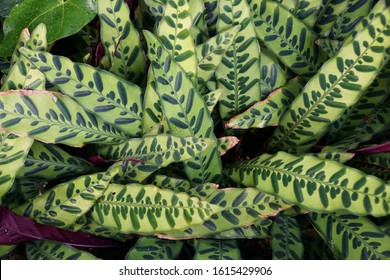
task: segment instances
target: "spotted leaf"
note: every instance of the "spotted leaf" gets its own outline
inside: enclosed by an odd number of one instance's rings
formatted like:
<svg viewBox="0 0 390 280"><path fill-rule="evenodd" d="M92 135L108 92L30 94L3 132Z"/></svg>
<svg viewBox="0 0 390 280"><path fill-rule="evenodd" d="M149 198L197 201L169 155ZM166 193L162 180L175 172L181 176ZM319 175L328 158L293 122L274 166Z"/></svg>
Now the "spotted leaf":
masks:
<svg viewBox="0 0 390 280"><path fill-rule="evenodd" d="M290 104L303 88L304 82L298 78L296 78L291 80L286 84L273 92L264 100L257 102L241 114L235 116L225 124L227 127L237 129L262 128L268 126L274 126L278 125L283 114L287 111Z"/></svg>
<svg viewBox="0 0 390 280"><path fill-rule="evenodd" d="M33 139L26 137L19 137L13 134L4 131L0 131L0 199L7 193L13 184L15 178L17 173L23 166L23 164L27 156L28 151L30 147L33 143Z"/></svg>
<svg viewBox="0 0 390 280"><path fill-rule="evenodd" d="M115 74L119 77L134 83L141 84L145 76L145 55L140 40L140 35L130 19L130 10L124 0L102 0L97 2L97 8L100 21L100 32L101 40L105 49L105 54L107 55L110 62L110 66L109 71Z"/></svg>
<svg viewBox="0 0 390 280"><path fill-rule="evenodd" d="M17 177L22 178L27 178L36 177L51 180L73 175L75 176L90 173L97 171L97 167L82 158L71 155L56 145L46 144L36 141L35 141L29 151L23 167L17 172Z"/></svg>
<svg viewBox="0 0 390 280"><path fill-rule="evenodd" d="M326 62L317 75L311 79L291 105L289 110L282 119L280 125L275 131L269 143L270 151L278 149L283 150L303 152L314 146L326 132L332 122L336 121L348 107L353 106L359 99L378 73L382 62L385 56L385 50L390 48L390 40L377 39L390 37L390 8L384 13L378 16L349 43L342 48L335 57ZM362 59L368 57L371 59Z"/></svg>
<svg viewBox="0 0 390 280"><path fill-rule="evenodd" d="M26 255L28 260L98 260L98 258L91 254L85 251L77 249L63 243L47 240L35 240L26 244Z"/></svg>
<svg viewBox="0 0 390 280"><path fill-rule="evenodd" d="M237 240L211 239L199 239L196 246L194 260L241 260L241 253L238 244Z"/></svg>
<svg viewBox="0 0 390 280"><path fill-rule="evenodd" d="M266 0L259 0L251 2L251 14L255 27L258 38L266 45L268 49L275 53L282 62L286 66L298 75L306 79L312 77L326 60L326 53L321 50L315 43L317 35L304 22L300 20L284 7L278 3Z"/></svg>
<svg viewBox="0 0 390 280"><path fill-rule="evenodd" d="M66 228L74 224L76 220L88 212L98 199L102 196L111 180L117 170L111 170L111 172L105 172L82 176L70 181L60 184L45 192L41 195L19 206L12 210L16 213L29 217L39 223L44 224L51 225L62 228Z"/></svg>
<svg viewBox="0 0 390 280"><path fill-rule="evenodd" d="M286 216L279 216L276 217L271 230L272 239L271 243L272 251L272 258L278 260L298 260L303 258L303 244L301 238L301 231L297 222L294 218Z"/></svg>
<svg viewBox="0 0 390 280"><path fill-rule="evenodd" d="M264 219L260 219L253 224L225 231L212 235L208 236L209 238L224 239L264 239L270 237L270 230L273 223L271 219L265 218Z"/></svg>
<svg viewBox="0 0 390 280"><path fill-rule="evenodd" d="M148 32L144 32L145 36L148 42L149 56L151 60L151 65L156 81L156 87L160 100L171 134L182 137L210 138L215 141L206 151L185 162L185 169L191 181L195 184L199 184L210 181L218 181L220 177L222 167L221 160L217 151L217 140L213 132L213 121L205 103L202 97L198 92L189 78L179 65L174 62L172 58L155 36Z"/></svg>
<svg viewBox="0 0 390 280"><path fill-rule="evenodd" d="M315 227L330 246L333 252L342 259L353 260L360 260L369 259L374 260L389 259L390 255L390 236L388 236L384 233L371 221L366 217L360 217L349 214L340 214L310 213L309 216Z"/></svg>
<svg viewBox="0 0 390 280"><path fill-rule="evenodd" d="M237 137L233 136L224 136L226 137L222 137L218 138L219 143L218 147L219 153L221 156L228 152L231 149L238 144L240 140Z"/></svg>
<svg viewBox="0 0 390 280"><path fill-rule="evenodd" d="M142 115L142 90L137 86L119 78L113 74L82 63L74 63L69 59L64 57L52 55L46 52L38 52L23 48L19 51L32 62L31 63L45 75L46 79L55 85L65 94L69 96L89 112L97 116L108 123L114 125L119 129L130 136L141 135Z"/></svg>
<svg viewBox="0 0 390 280"><path fill-rule="evenodd" d="M117 143L126 140L128 137L114 127L102 121L86 111L74 101L68 97L56 92L25 90L12 90L5 92L0 92L0 127L19 135L26 136L48 143L60 143L72 146L81 146L85 143Z"/></svg>
<svg viewBox="0 0 390 280"><path fill-rule="evenodd" d="M184 242L176 240L168 240L160 239L156 237L149 236L145 236L139 238L135 244L127 253L124 260L172 260L177 259L183 247Z"/></svg>
<svg viewBox="0 0 390 280"><path fill-rule="evenodd" d="M296 204L313 211L330 212L344 209L358 215L386 216L390 211L390 186L378 178L367 175L359 170L348 167L332 160L323 160L309 155L295 156L281 151L274 155L264 154L259 157L246 161L225 170L226 174L235 181L249 187L256 187L263 191L280 197L291 203Z"/></svg>
<svg viewBox="0 0 390 280"><path fill-rule="evenodd" d="M231 0L223 0L219 2L219 13L217 27L219 33L237 25L241 26L231 46L225 54L215 73L218 80L218 86L222 87L223 91L219 105L219 111L222 119L226 120L243 111L256 102L260 100L260 77L259 73L260 61L260 46L256 38L256 33L250 17L250 10L246 1L242 0L235 1Z"/></svg>
<svg viewBox="0 0 390 280"><path fill-rule="evenodd" d="M190 197L184 193L180 193L176 194L169 190L160 189L156 186L135 184L125 185L111 184L103 196L94 206L91 211L93 219L99 224L112 229L118 230L123 233L156 233L177 230L181 231L193 225L201 224L206 220L214 213L218 211L219 207L195 198Z"/></svg>
<svg viewBox="0 0 390 280"><path fill-rule="evenodd" d="M348 4L349 0L329 0L322 4L318 14L316 22L314 26L314 31L323 37L327 37L331 31L333 26L336 21L342 14L345 10Z"/></svg>
<svg viewBox="0 0 390 280"><path fill-rule="evenodd" d="M278 2L291 12L291 13L299 19L303 21L307 26L312 27L315 23L317 19L318 13L322 6L324 1L320 0L309 0L311 1L303 0L297 0L293 1L287 0L274 0L272 1Z"/></svg>

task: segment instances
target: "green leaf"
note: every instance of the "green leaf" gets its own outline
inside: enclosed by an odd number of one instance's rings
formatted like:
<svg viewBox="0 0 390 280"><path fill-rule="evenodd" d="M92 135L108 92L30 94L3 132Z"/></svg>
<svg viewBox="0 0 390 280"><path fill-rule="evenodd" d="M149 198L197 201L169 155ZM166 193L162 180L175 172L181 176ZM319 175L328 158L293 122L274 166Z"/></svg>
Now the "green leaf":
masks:
<svg viewBox="0 0 390 280"><path fill-rule="evenodd" d="M228 152L229 150L238 144L240 140L237 137L233 136L227 136L219 138L218 139L219 143L218 148L219 153L221 156Z"/></svg>
<svg viewBox="0 0 390 280"><path fill-rule="evenodd" d="M66 228L74 224L76 220L88 212L95 203L103 194L106 190L111 178L119 171L115 170L95 174L82 176L68 182L62 183L43 193L42 195L35 198L12 210L17 213L28 217L40 223L54 226L62 228Z"/></svg>
<svg viewBox="0 0 390 280"><path fill-rule="evenodd" d="M327 37L331 31L333 26L335 22L342 14L345 10L348 4L349 0L329 0L321 6L319 13L318 13L316 22L314 27L314 31L323 37Z"/></svg>
<svg viewBox="0 0 390 280"><path fill-rule="evenodd" d="M177 64L181 66L194 83L197 75L197 60L194 41L189 31L192 27L193 23L189 10L189 5L187 0L167 0L162 19L158 27L157 34L163 45Z"/></svg>
<svg viewBox="0 0 390 280"><path fill-rule="evenodd" d="M309 0L311 1L303 0L297 0L293 1L287 0L272 0L278 2L284 6L287 9L295 16L299 19L303 21L307 26L312 27L314 25L317 18L318 13L322 6L322 0Z"/></svg>
<svg viewBox="0 0 390 280"><path fill-rule="evenodd" d="M232 44L240 28L239 25L231 28L224 32L218 34L202 44L196 46L196 53L198 62L197 69L198 76L197 77L197 89L203 94L206 90L206 82L208 82L221 62L221 61L225 54Z"/></svg>
<svg viewBox="0 0 390 280"><path fill-rule="evenodd" d="M286 216L277 216L273 224L271 232L272 238L271 244L272 250L272 258L278 260L298 260L303 258L303 244L301 239L301 235L299 226L297 222L294 218Z"/></svg>
<svg viewBox="0 0 390 280"><path fill-rule="evenodd" d="M206 197L201 197L212 205L220 207L220 211L215 213L201 225L193 226L183 231L174 231L166 233L167 238L195 238L213 236L226 231L240 228L257 223L261 219L271 216L275 216L281 211L292 206L273 196L268 195L261 191L254 188L247 188L241 189L237 188L225 189L215 189L210 192L208 190ZM197 188L195 193L202 194L202 191Z"/></svg>
<svg viewBox="0 0 390 280"><path fill-rule="evenodd" d="M315 227L326 241L336 255L343 259L352 260L360 260L369 259L374 260L389 259L390 255L390 237L378 229L376 225L366 217L360 217L349 214L330 214L310 213L309 216Z"/></svg>
<svg viewBox="0 0 390 280"><path fill-rule="evenodd" d="M17 172L17 177L22 178L26 178L35 177L47 179L56 179L73 175L75 176L90 173L97 171L97 167L82 158L70 155L58 146L49 144L45 144L35 141L30 150L22 168Z"/></svg>
<svg viewBox="0 0 390 280"><path fill-rule="evenodd" d="M265 239L270 237L270 230L273 223L271 219L264 218L266 219L260 219L253 224L237 228L232 229L218 233L217 234L208 236L209 238L224 239Z"/></svg>
<svg viewBox="0 0 390 280"><path fill-rule="evenodd" d="M281 151L274 155L265 154L261 156L241 163L226 169L226 174L235 181L249 187L256 187L263 191L280 197L289 202L314 211L329 212L345 210L358 215L384 216L390 214L390 186L378 178L369 176L358 170L343 165L333 160L324 160L308 155L294 156Z"/></svg>
<svg viewBox="0 0 390 280"><path fill-rule="evenodd" d="M378 40L379 37L390 37L390 24L388 24L390 17L390 8L387 11L376 18L349 43L342 48L335 57L326 62L317 75L312 78L306 85L300 94L291 105L289 110L282 119L280 125L275 131L269 143L269 150L285 150L297 152L306 151L318 142L321 137L325 134L331 123L337 120L347 108L354 105L374 79L378 72L385 55L385 51L377 52L377 48L385 49L390 47L390 40ZM371 36L370 28L376 28L375 36ZM366 61L362 59L365 56L372 58Z"/></svg>
<svg viewBox="0 0 390 280"><path fill-rule="evenodd" d="M189 196L184 193L180 193L176 194L169 190L160 189L154 186L137 184L125 185L111 184L103 196L94 206L91 211L92 218L99 224L111 229L118 230L123 233L138 233L142 234L155 233L160 233L175 230L181 231L193 225L201 224L213 214L221 209L219 207Z"/></svg>
<svg viewBox="0 0 390 280"><path fill-rule="evenodd" d="M294 99L304 87L304 82L298 78L294 78L284 85L273 92L264 100L257 102L241 114L235 116L225 124L227 127L237 129L262 128L268 126L275 126L279 124L281 118Z"/></svg>
<svg viewBox="0 0 390 280"><path fill-rule="evenodd" d="M175 193L180 192L185 192L191 189L191 185L190 181L184 179L178 178L173 177L161 174L157 174L152 176L152 177L148 179L148 183L153 184L151 185L159 186L163 189L169 189L175 192Z"/></svg>
<svg viewBox="0 0 390 280"><path fill-rule="evenodd" d="M94 18L95 14L94 2L90 0L69 0L65 1L61 0L25 0L14 8L4 22L3 31L4 29L4 39L0 48L0 56L7 56L11 55L19 36L20 32L26 27L33 29L42 22L48 27L47 39L49 44L57 40L76 33L90 21Z"/></svg>
<svg viewBox="0 0 390 280"><path fill-rule="evenodd" d="M143 236L145 237L140 237L133 247L129 250L125 257L125 260L172 260L177 259L182 249L184 242L175 240L165 240L150 236Z"/></svg>
<svg viewBox="0 0 390 280"><path fill-rule="evenodd" d="M233 43L223 57L222 60L215 73L218 80L218 86L222 87L223 91L219 105L219 111L222 119L226 120L243 111L255 103L260 100L260 77L259 73L260 61L260 46L256 39L256 33L250 18L250 10L248 4L243 0L221 0L219 3L219 17L216 30L220 33L229 29L236 25L240 25L240 29L235 38Z"/></svg>
<svg viewBox="0 0 390 280"><path fill-rule="evenodd" d="M319 152L321 153L317 153L311 154L321 159L332 160L343 164L347 162L352 159L355 155L356 154L344 152Z"/></svg>
<svg viewBox="0 0 390 280"><path fill-rule="evenodd" d="M317 44L325 51L326 51L329 57L333 57L341 47L342 47L343 43L342 41L333 40L326 38L318 38L320 39L316 40L316 44Z"/></svg>
<svg viewBox="0 0 390 280"><path fill-rule="evenodd" d="M130 19L130 11L128 6L124 0L99 0L97 3L98 14L100 19L100 31L101 40L105 49L105 54L108 56L111 66L109 70L119 77L134 83L141 84L145 77L145 55L140 40L140 35Z"/></svg>
<svg viewBox="0 0 390 280"><path fill-rule="evenodd" d="M196 246L194 260L241 260L241 253L238 244L237 240L235 240L199 239Z"/></svg>
<svg viewBox="0 0 390 280"><path fill-rule="evenodd" d="M139 161L152 164L163 167L172 162L184 161L193 157L197 154L205 150L213 141L205 138L198 139L191 137L184 138L166 134L167 135L162 134L154 136L146 136L142 138L134 138L120 144L114 145L103 145L98 148L98 154L107 160L124 160L129 159L135 161Z"/></svg>
<svg viewBox="0 0 390 280"><path fill-rule="evenodd" d="M33 139L26 137L19 137L13 134L4 131L0 131L0 199L7 193L13 184L14 180L19 169L22 168L24 162L27 156L28 151L30 147L33 143Z"/></svg>
<svg viewBox="0 0 390 280"><path fill-rule="evenodd" d="M17 90L6 91L0 93L0 127L17 134L27 136L48 143L61 143L72 146L81 146L85 143L117 143L128 139L125 135L115 128L97 118L93 115L87 112L74 101L68 97L55 92L43 91Z"/></svg>
<svg viewBox="0 0 390 280"><path fill-rule="evenodd" d="M334 260L338 259L333 253L331 249L326 243L322 237L313 229L309 230L307 230L303 232L302 231L301 237L304 244L304 259L307 260Z"/></svg>
<svg viewBox="0 0 390 280"><path fill-rule="evenodd" d="M368 14L371 8L373 1L371 0L349 0L347 5L343 12L337 17L330 31L329 36L332 39L342 41L352 33L357 23Z"/></svg>
<svg viewBox="0 0 390 280"><path fill-rule="evenodd" d="M80 231L89 233L93 235L108 238L114 239L119 241L124 242L128 241L134 238L134 236L126 234L124 234L116 230L105 227L97 223L91 218L89 213L88 213L83 217L87 217L87 221L86 222L80 230Z"/></svg>
<svg viewBox="0 0 390 280"><path fill-rule="evenodd" d="M209 39L209 34L207 25L203 15L204 15L204 1L202 0L189 0L189 12L191 17L193 21L193 23L189 31L191 35L191 36L194 40L196 46L203 43Z"/></svg>
<svg viewBox="0 0 390 280"><path fill-rule="evenodd" d="M47 240L35 240L26 244L26 255L28 260L98 260L100 259L91 254L85 251L77 249L63 243Z"/></svg>
<svg viewBox="0 0 390 280"><path fill-rule="evenodd" d="M298 75L306 79L312 77L319 69L326 59L326 53L321 50L315 43L317 35L302 21L297 18L280 4L266 0L256 0L251 3L251 14L255 27L258 38L266 45L269 50L276 54L283 64L289 68Z"/></svg>
<svg viewBox="0 0 390 280"><path fill-rule="evenodd" d="M42 194L42 193L48 182L47 181L43 179L31 178L16 178L15 182L14 183L16 189L17 189L24 201L28 201ZM19 203L18 206L20 205Z"/></svg>
<svg viewBox="0 0 390 280"><path fill-rule="evenodd" d="M142 116L142 101L143 97L142 90L137 86L119 78L113 74L82 63L74 63L69 59L64 57L52 55L46 52L39 52L28 50L23 48L19 51L31 61L45 76L48 80L59 88L61 92L69 96L82 106L87 111L97 116L108 123L114 125L119 129L133 137L141 134Z"/></svg>
<svg viewBox="0 0 390 280"><path fill-rule="evenodd" d="M214 125L209 111L202 97L197 91L193 84L182 68L174 62L172 58L155 36L148 32L144 32L145 36L147 40L151 65L156 81L156 88L171 134L182 137L210 138L215 141L206 151L190 160L185 163L185 169L192 183L197 184L210 181L215 182L219 180L222 168L221 164L221 160L217 151L217 140L213 132Z"/></svg>

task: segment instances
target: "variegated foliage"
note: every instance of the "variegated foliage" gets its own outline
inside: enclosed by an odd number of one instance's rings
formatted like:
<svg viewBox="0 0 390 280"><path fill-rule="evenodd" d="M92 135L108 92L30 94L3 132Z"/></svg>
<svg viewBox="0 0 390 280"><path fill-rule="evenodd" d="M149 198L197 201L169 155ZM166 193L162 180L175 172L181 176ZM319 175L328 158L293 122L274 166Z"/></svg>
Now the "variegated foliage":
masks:
<svg viewBox="0 0 390 280"><path fill-rule="evenodd" d="M225 260L252 258L295 259L389 259L390 175L389 152L390 104L389 93L390 13L389 0L143 0L98 0L96 4L96 20L68 39L48 45L46 35L53 31L49 25L34 23L35 29L8 30L6 18L3 33L14 32L16 47L10 57L0 57L0 129L0 197L3 240L15 232L6 228L18 226L17 238L32 233L16 221L7 222L7 213L16 212L15 219L34 220L36 226L53 228L79 236L91 235L123 242L121 250L108 249L110 255L124 259L202 259ZM27 259L98 259L93 255L56 241L36 240L25 244ZM0 257L6 257L17 245L0 246Z"/></svg>

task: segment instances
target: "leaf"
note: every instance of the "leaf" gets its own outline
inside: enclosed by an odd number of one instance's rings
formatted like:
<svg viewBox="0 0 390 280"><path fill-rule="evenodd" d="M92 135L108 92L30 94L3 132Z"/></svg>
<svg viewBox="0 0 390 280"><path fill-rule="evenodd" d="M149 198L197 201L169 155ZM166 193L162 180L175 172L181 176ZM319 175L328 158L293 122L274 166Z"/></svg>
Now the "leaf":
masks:
<svg viewBox="0 0 390 280"><path fill-rule="evenodd" d="M223 91L219 105L219 110L221 119L226 120L241 112L260 100L260 78L259 74L260 60L260 46L256 39L256 33L250 19L250 12L248 4L243 0L231 1L233 0L221 0L219 3L219 16L216 30L220 33L229 29L236 25L240 25L240 29L235 38L232 45L225 54L215 73L218 80L218 86L222 87Z"/></svg>
<svg viewBox="0 0 390 280"><path fill-rule="evenodd" d="M317 153L311 154L321 159L332 160L343 164L347 162L352 159L355 155L356 154L344 152L319 152L321 153Z"/></svg>
<svg viewBox="0 0 390 280"><path fill-rule="evenodd" d="M47 35L49 45L57 40L71 35L77 32L90 21L94 18L95 14L94 9L94 2L90 0L69 0L65 1L59 0L25 0L13 9L5 21L3 26L4 36L0 49L0 56L7 56L11 55L21 31L26 27L33 29L42 22L49 27Z"/></svg>
<svg viewBox="0 0 390 280"><path fill-rule="evenodd" d="M222 91L222 89L217 89L214 91L208 92L208 93L203 95L203 98L208 109L210 113L213 113L213 111L215 107L219 101L221 97Z"/></svg>
<svg viewBox="0 0 390 280"><path fill-rule="evenodd" d="M17 137L16 135L9 133L0 130L0 199L8 192L12 185L18 171L22 167L27 155L28 150L33 143L33 139L26 137Z"/></svg>
<svg viewBox="0 0 390 280"><path fill-rule="evenodd" d="M189 31L191 36L194 40L195 46L203 43L209 39L209 35L208 28L206 22L204 18L204 1L202 0L189 0L189 12L191 17L193 21L193 23Z"/></svg>
<svg viewBox="0 0 390 280"><path fill-rule="evenodd" d="M329 212L344 210L359 215L387 216L390 211L390 185L375 177L367 175L360 171L330 160L324 160L308 155L294 156L281 151L274 155L265 154L261 156L241 163L226 169L226 174L235 181L249 187L255 187L267 193L279 196L289 202L314 211Z"/></svg>
<svg viewBox="0 0 390 280"><path fill-rule="evenodd" d="M240 140L237 137L233 136L226 136L218 139L219 143L218 148L219 153L221 156L228 152L231 149L238 144Z"/></svg>
<svg viewBox="0 0 390 280"><path fill-rule="evenodd" d="M285 0L273 0L277 2L278 2L284 6L287 9L295 16L299 19L303 21L307 26L312 27L313 27L317 18L317 15L323 4L322 5L323 0L310 0L312 1L300 0L293 1Z"/></svg>
<svg viewBox="0 0 390 280"><path fill-rule="evenodd" d="M33 241L26 244L26 255L28 260L97 260L100 259L91 254L85 251L77 249L65 244L47 240L36 240L38 241Z"/></svg>
<svg viewBox="0 0 390 280"><path fill-rule="evenodd" d="M269 233L273 222L269 219L265 218L266 219L260 219L255 223L250 225L232 229L218 233L217 234L208 236L209 238L224 239L263 239L271 237Z"/></svg>
<svg viewBox="0 0 390 280"><path fill-rule="evenodd" d="M295 73L303 78L307 79L313 76L319 69L326 59L326 55L315 43L317 35L303 22L297 18L290 12L281 5L275 2L264 0L259 0L251 2L251 14L252 18L258 38L266 45L269 50L276 54L283 64L289 68Z"/></svg>
<svg viewBox="0 0 390 280"><path fill-rule="evenodd" d="M259 222L259 220L270 216L274 216L283 210L292 206L273 196L268 195L254 188L243 188L245 189L234 188L230 189L215 189L210 193L209 191L207 197L202 198L212 205L222 208L202 224L193 226L183 231L172 231L166 233L167 238L182 238L184 239L214 236L218 234L229 230L241 228ZM202 194L201 190L197 189L195 193Z"/></svg>
<svg viewBox="0 0 390 280"><path fill-rule="evenodd" d="M275 126L279 124L281 118L290 105L303 88L304 82L298 78L294 78L284 85L273 92L264 100L257 102L241 114L235 116L226 123L227 128L241 129L260 128L268 126Z"/></svg>
<svg viewBox="0 0 390 280"><path fill-rule="evenodd" d="M181 66L193 82L195 82L197 74L197 57L196 57L194 41L189 31L193 24L190 14L188 1L178 0L167 0L162 19L158 26L157 34L163 45L177 64ZM171 35L175 33L175 37Z"/></svg>
<svg viewBox="0 0 390 280"><path fill-rule="evenodd" d="M277 216L273 224L271 232L272 238L271 244L272 250L272 258L279 260L298 260L303 258L303 250L304 250L299 226L297 222L294 218L286 216Z"/></svg>
<svg viewBox="0 0 390 280"><path fill-rule="evenodd" d="M305 151L317 143L320 138L325 134L331 123L337 120L347 108L354 105L359 99L365 90L373 80L379 71L385 52L377 52L378 48L383 49L390 48L390 40L376 40L381 36L385 37L390 36L389 30L390 25L384 25L390 17L390 10L388 9L386 13L380 15L369 25L356 36L355 39L346 45L339 51L337 56L327 61L316 76L311 79L291 105L289 110L282 119L280 125L275 131L270 141L269 150L271 151L276 149L294 151ZM378 30L372 38L370 29L374 26ZM372 58L368 61L362 59L363 55Z"/></svg>
<svg viewBox="0 0 390 280"><path fill-rule="evenodd" d="M329 37L335 40L343 41L354 29L357 23L368 14L371 8L373 1L371 0L349 0L347 5L345 9L336 19L329 33Z"/></svg>
<svg viewBox="0 0 390 280"><path fill-rule="evenodd" d="M69 96L89 112L97 116L108 123L114 125L119 129L133 137L141 134L142 108L142 103L143 95L141 90L138 86L123 80L112 74L103 70L97 69L82 63L74 63L67 58L59 56L55 56L45 52L36 52L23 48L19 51L26 57L43 73L48 80L59 88L61 92Z"/></svg>
<svg viewBox="0 0 390 280"><path fill-rule="evenodd" d="M43 179L31 178L16 178L15 182L14 183L16 189L17 189L24 201L28 201L42 194L48 182Z"/></svg>
<svg viewBox="0 0 390 280"><path fill-rule="evenodd" d="M8 1L3 0L1 4L2 4L2 9L0 11L0 17L5 18L8 16L11 11L15 6L23 1L24 0L6 0Z"/></svg>
<svg viewBox="0 0 390 280"><path fill-rule="evenodd" d="M211 38L202 44L196 46L196 52L198 64L197 65L197 88L199 92L203 94L206 90L206 82L208 82L220 64L223 57L232 44L239 30L239 25L231 28L224 32L222 32Z"/></svg>
<svg viewBox="0 0 390 280"><path fill-rule="evenodd" d="M196 246L194 260L241 260L241 254L239 249L237 240L225 240L219 239L221 240L211 239L199 239Z"/></svg>
<svg viewBox="0 0 390 280"><path fill-rule="evenodd" d="M123 160L125 161L119 161L109 168L114 168L118 165L120 167L117 175L113 178L112 182L120 184L137 183L141 183L149 177L154 173L162 167L156 165L152 163L152 164L145 162L129 160Z"/></svg>
<svg viewBox="0 0 390 280"><path fill-rule="evenodd" d="M320 39L316 40L316 44L317 44L325 51L326 51L329 57L333 57L341 47L342 47L343 43L342 41L333 40L326 38L318 38Z"/></svg>
<svg viewBox="0 0 390 280"><path fill-rule="evenodd" d="M17 177L22 178L28 178L35 177L47 179L56 179L68 176L74 175L76 176L97 171L97 167L82 158L70 155L59 147L55 145L45 144L35 141L28 153L26 160L24 162L24 166L17 172Z"/></svg>
<svg viewBox="0 0 390 280"><path fill-rule="evenodd" d="M12 90L0 93L0 127L19 135L26 136L48 143L61 143L72 146L81 146L85 143L117 143L126 140L126 136L115 128L97 118L93 115L85 111L74 101L68 97L56 92L42 91L18 90Z"/></svg>
<svg viewBox="0 0 390 280"><path fill-rule="evenodd" d="M121 78L134 83L141 84L145 77L145 55L140 40L140 35L130 19L130 10L124 0L101 0L97 2L98 13L100 20L100 34L106 54L109 58L111 66L109 70Z"/></svg>
<svg viewBox="0 0 390 280"><path fill-rule="evenodd" d="M154 136L146 136L142 138L134 138L120 144L114 145L101 145L98 149L98 154L107 160L124 160L128 159L152 164L163 167L172 162L184 161L193 157L197 154L205 150L212 142L212 140L204 138L198 139L191 137L184 138L166 134L167 135L162 134Z"/></svg>
<svg viewBox="0 0 390 280"><path fill-rule="evenodd" d="M161 174L155 174L148 179L148 183L156 186L160 186L163 189L169 189L175 192L175 193L180 192L185 192L191 189L191 185L190 181L184 179L178 178L173 177Z"/></svg>
<svg viewBox="0 0 390 280"><path fill-rule="evenodd" d="M183 230L193 225L201 224L214 213L219 210L219 207L189 196L184 193L176 194L169 190L163 190L151 185L145 185L137 184L125 185L111 184L103 196L94 206L91 211L92 218L99 224L112 229L118 230L123 233L137 233L141 234L158 233L175 230Z"/></svg>
<svg viewBox="0 0 390 280"><path fill-rule="evenodd" d="M276 90L280 87L284 86L286 82L286 71L282 67L275 54L273 54L270 50L263 48L261 52L260 73L261 95L261 99L265 99L269 94Z"/></svg>
<svg viewBox="0 0 390 280"><path fill-rule="evenodd" d="M206 151L190 160L185 163L185 170L193 184L200 184L204 182L217 182L220 178L222 168L221 161L217 151L217 140L213 132L214 125L209 112L202 97L198 92L189 78L179 65L174 62L172 58L157 39L149 32L144 33L147 40L151 65L156 81L156 87L160 100L171 134L182 137L210 138L215 141Z"/></svg>
<svg viewBox="0 0 390 280"><path fill-rule="evenodd" d="M177 259L182 249L184 243L181 241L165 240L150 236L143 236L145 237L140 237L133 247L129 250L125 257L125 260L172 260Z"/></svg>
<svg viewBox="0 0 390 280"><path fill-rule="evenodd" d="M204 0L204 16L209 32L210 35L214 35L216 32L216 28L218 17L219 10L218 9L219 1L217 0Z"/></svg>
<svg viewBox="0 0 390 280"><path fill-rule="evenodd" d="M78 233L68 231L51 226L39 224L27 217L21 216L2 206L0 206L0 230L8 233L0 236L0 244L18 244L27 242L36 239L48 239L60 242L67 242L65 243L81 247L116 247L121 244L115 241L102 238L81 232L76 232Z"/></svg>
<svg viewBox="0 0 390 280"><path fill-rule="evenodd" d="M56 226L56 227L65 228L72 225L75 221L89 211L90 209L106 190L111 178L119 171L115 170L95 174L82 176L70 181L58 185L54 187L40 196L33 199L14 209L15 213L29 217L39 223Z"/></svg>
<svg viewBox="0 0 390 280"><path fill-rule="evenodd" d="M390 255L390 237L386 235L378 229L378 227L366 217L360 217L349 214L329 214L311 213L309 216L312 223L326 241L336 255L343 259L352 260L361 259L359 260L369 259L373 260L384 259L389 259Z"/></svg>
<svg viewBox="0 0 390 280"><path fill-rule="evenodd" d="M314 31L323 37L327 37L331 31L332 27L335 22L342 14L345 10L348 4L349 0L329 0L321 6L321 8L317 16L317 19L314 27Z"/></svg>

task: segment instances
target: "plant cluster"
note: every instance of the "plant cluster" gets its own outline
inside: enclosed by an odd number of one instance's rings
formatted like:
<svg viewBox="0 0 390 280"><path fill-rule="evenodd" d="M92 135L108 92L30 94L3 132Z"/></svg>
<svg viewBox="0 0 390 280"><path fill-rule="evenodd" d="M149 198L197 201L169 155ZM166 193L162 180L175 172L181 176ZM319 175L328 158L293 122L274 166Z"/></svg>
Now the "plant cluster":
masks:
<svg viewBox="0 0 390 280"><path fill-rule="evenodd" d="M390 259L390 253L390 6L385 0L134 0L15 0L1 3L0 68L2 72L0 96L0 256L11 259L15 249L22 248L27 259L262 259Z"/></svg>

